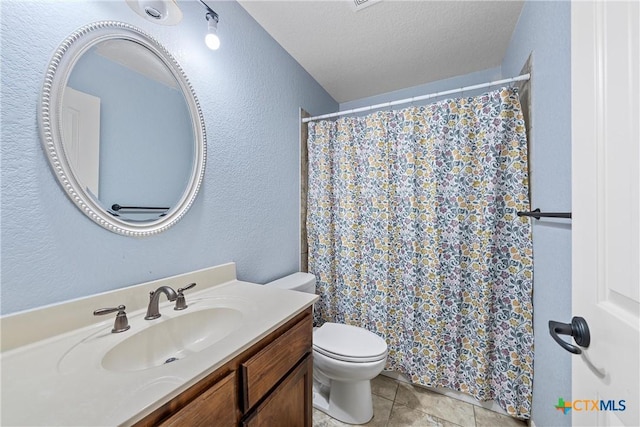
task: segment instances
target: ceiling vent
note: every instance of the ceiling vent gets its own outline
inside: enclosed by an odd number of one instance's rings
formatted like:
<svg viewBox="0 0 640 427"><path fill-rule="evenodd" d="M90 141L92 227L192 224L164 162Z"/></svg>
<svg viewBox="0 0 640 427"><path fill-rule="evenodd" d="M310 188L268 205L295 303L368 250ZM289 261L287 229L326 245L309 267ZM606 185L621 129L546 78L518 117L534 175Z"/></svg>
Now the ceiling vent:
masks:
<svg viewBox="0 0 640 427"><path fill-rule="evenodd" d="M359 11L380 2L382 0L351 0L350 2L355 12Z"/></svg>

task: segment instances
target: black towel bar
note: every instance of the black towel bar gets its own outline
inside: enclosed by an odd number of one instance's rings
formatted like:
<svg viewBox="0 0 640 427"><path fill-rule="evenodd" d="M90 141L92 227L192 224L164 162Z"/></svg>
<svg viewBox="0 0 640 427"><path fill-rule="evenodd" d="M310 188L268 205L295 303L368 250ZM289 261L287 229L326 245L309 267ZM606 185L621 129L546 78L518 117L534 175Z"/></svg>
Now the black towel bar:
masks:
<svg viewBox="0 0 640 427"><path fill-rule="evenodd" d="M563 212L548 212L544 213L539 210L541 209L535 209L534 211L526 212L517 212L517 216L522 216L533 217L538 220L542 217L557 218L572 218L572 212L561 213Z"/></svg>
<svg viewBox="0 0 640 427"><path fill-rule="evenodd" d="M133 210L167 210L170 208L168 207L147 207L127 206L122 206L118 204L113 204L111 208L116 212L122 210L120 209Z"/></svg>

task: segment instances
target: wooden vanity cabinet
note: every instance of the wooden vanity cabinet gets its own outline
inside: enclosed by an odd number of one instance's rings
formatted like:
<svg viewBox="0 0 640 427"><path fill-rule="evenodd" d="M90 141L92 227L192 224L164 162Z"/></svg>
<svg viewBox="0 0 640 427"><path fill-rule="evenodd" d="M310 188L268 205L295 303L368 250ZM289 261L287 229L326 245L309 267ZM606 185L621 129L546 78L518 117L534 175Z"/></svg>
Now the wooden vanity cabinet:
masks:
<svg viewBox="0 0 640 427"><path fill-rule="evenodd" d="M159 426L212 426L221 427L232 426L255 427L312 427L312 310L309 308L200 381L135 424L136 427Z"/></svg>
<svg viewBox="0 0 640 427"><path fill-rule="evenodd" d="M312 355L307 355L298 365L267 398L245 417L242 422L242 427L267 427L282 426L295 427L312 425L312 394L306 392L312 388Z"/></svg>
<svg viewBox="0 0 640 427"><path fill-rule="evenodd" d="M219 425L222 426L232 426L236 424L238 415L236 410L237 406L237 388L236 373L233 372L228 375L198 396L192 401L180 409L173 415L159 425L166 427L196 426L207 427Z"/></svg>

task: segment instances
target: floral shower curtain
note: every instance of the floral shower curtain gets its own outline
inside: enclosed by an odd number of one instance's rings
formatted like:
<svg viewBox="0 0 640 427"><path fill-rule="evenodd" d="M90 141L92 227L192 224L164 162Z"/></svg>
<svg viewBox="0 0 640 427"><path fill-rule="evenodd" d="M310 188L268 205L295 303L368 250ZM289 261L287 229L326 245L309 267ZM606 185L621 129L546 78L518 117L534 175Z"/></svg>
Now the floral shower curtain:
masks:
<svg viewBox="0 0 640 427"><path fill-rule="evenodd" d="M445 387L465 392L480 400L496 400L512 417L530 418L533 365L532 294L532 240L529 220L516 216L517 210L529 210L526 135L516 88L504 88L478 96L446 100L429 105L309 124L309 174L308 211L309 271L317 276L320 299L316 306L316 320L352 324L371 330L385 339L389 347L387 368L405 373L414 383L432 387Z"/></svg>

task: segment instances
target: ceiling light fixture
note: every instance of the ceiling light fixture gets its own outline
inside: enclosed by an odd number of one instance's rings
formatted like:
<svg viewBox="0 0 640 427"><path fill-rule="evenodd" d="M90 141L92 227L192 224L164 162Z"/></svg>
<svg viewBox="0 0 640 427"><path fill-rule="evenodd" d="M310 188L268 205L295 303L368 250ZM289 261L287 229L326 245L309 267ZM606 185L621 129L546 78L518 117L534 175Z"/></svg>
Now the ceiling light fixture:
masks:
<svg viewBox="0 0 640 427"><path fill-rule="evenodd" d="M219 20L218 14L214 11L207 5L201 0L200 0L206 9L206 17L208 29L205 38L205 43L208 48L212 50L217 50L220 46L220 40L217 34L217 27Z"/></svg>
<svg viewBox="0 0 640 427"><path fill-rule="evenodd" d="M139 15L149 21L163 25L177 25L182 19L183 15L175 0L126 0L126 3Z"/></svg>
<svg viewBox="0 0 640 427"><path fill-rule="evenodd" d="M208 32L205 37L205 42L208 47L213 50L217 50L220 46L220 40L217 34L217 26L219 19L218 15L215 12L211 11L206 13L206 18L208 22Z"/></svg>

